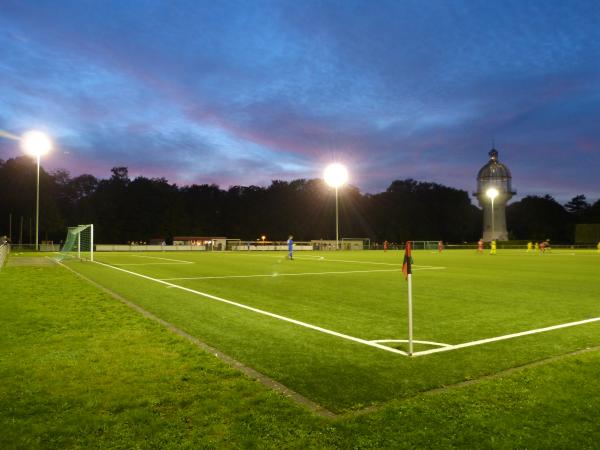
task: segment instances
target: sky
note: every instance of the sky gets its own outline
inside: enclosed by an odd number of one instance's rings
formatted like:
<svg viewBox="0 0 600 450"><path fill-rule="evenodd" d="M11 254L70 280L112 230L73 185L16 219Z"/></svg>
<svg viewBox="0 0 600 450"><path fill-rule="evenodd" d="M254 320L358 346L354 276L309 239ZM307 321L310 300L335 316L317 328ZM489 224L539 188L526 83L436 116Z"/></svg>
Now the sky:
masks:
<svg viewBox="0 0 600 450"><path fill-rule="evenodd" d="M581 193L591 202L600 198L600 7L598 0L407 1L246 0L242 1L0 0L0 130L17 136L32 128L48 132L57 147L41 161L45 170L67 169L73 177L85 173L108 179L112 166L128 166L130 176L164 177L179 185L215 183L224 188L234 185L268 185L275 179L320 178L325 165L336 160L349 166L350 183L367 193L383 192L395 178L441 183L473 193L479 168L485 164L494 143L501 161L510 168L518 197L550 194L562 203ZM17 141L0 137L0 160L22 155Z"/></svg>

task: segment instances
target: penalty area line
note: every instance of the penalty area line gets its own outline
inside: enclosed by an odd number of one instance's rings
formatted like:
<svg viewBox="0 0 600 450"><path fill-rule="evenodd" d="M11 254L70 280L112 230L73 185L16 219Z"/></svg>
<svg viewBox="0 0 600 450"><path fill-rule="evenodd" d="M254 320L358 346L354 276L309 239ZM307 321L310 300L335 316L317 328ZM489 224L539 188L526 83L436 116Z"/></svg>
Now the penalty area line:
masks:
<svg viewBox="0 0 600 450"><path fill-rule="evenodd" d="M169 287L178 289L213 300L234 306L300 326L340 338L401 355L408 356L408 353L400 350L376 343L371 341L340 333L321 327L297 320L239 303L206 293L181 286L162 280L151 277L111 265L96 261L93 261L97 264L135 276L161 284Z"/></svg>

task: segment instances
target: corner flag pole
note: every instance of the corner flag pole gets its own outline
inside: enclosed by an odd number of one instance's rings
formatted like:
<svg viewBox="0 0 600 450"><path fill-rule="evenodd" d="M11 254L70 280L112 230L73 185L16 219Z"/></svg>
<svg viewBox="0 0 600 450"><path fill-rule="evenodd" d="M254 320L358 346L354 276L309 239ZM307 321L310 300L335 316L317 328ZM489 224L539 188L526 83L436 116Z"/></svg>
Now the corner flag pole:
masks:
<svg viewBox="0 0 600 450"><path fill-rule="evenodd" d="M409 350L408 352L409 356L413 356L413 330L412 297L412 262L411 241L407 241L405 247L405 252L402 270L404 274L405 278L408 282L408 336Z"/></svg>
<svg viewBox="0 0 600 450"><path fill-rule="evenodd" d="M408 317L409 351L409 356L412 356L413 352L413 317L412 310L412 274L408 274Z"/></svg>

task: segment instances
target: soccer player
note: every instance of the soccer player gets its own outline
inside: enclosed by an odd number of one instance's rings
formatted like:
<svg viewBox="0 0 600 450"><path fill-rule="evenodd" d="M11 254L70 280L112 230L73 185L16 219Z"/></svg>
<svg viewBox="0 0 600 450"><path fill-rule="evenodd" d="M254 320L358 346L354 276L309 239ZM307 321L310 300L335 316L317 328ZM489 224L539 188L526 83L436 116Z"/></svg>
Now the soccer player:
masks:
<svg viewBox="0 0 600 450"><path fill-rule="evenodd" d="M477 250L479 254L482 254L484 246L484 243L483 238L480 238L480 239L477 244L478 246Z"/></svg>
<svg viewBox="0 0 600 450"><path fill-rule="evenodd" d="M531 252L533 246L532 242L528 242L527 245L527 252Z"/></svg>
<svg viewBox="0 0 600 450"><path fill-rule="evenodd" d="M291 260L293 260L293 243L294 245L293 236L291 235L289 235L289 237L287 241L288 249L288 258Z"/></svg>
<svg viewBox="0 0 600 450"><path fill-rule="evenodd" d="M534 245L535 251L537 252L540 248L539 243L536 242Z"/></svg>
<svg viewBox="0 0 600 450"><path fill-rule="evenodd" d="M440 253L442 252L444 248L443 241L440 240L438 243L438 252Z"/></svg>
<svg viewBox="0 0 600 450"><path fill-rule="evenodd" d="M490 254L494 255L496 254L497 246L496 242L497 241L493 240L491 242L491 247Z"/></svg>
<svg viewBox="0 0 600 450"><path fill-rule="evenodd" d="M600 252L600 242L598 242L597 247L598 252Z"/></svg>
<svg viewBox="0 0 600 450"><path fill-rule="evenodd" d="M387 252L388 248L388 242L386 239L384 242L384 252Z"/></svg>

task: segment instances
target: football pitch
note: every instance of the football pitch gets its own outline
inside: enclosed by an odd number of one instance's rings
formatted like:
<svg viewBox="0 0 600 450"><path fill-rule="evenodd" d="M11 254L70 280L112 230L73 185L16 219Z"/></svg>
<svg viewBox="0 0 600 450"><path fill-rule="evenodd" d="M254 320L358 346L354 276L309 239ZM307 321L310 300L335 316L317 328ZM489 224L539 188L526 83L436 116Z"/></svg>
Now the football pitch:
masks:
<svg viewBox="0 0 600 450"><path fill-rule="evenodd" d="M497 255L479 254L471 250L451 250L443 252L413 251L413 311L415 355L407 356L407 285L401 271L403 253L399 251L296 252L294 260L288 260L284 252L185 252L95 253L95 263L64 259L63 264L197 339L335 413L359 410L434 389L482 377L600 344L600 253L593 251L555 251L546 254L530 253L520 250L500 250Z"/></svg>

